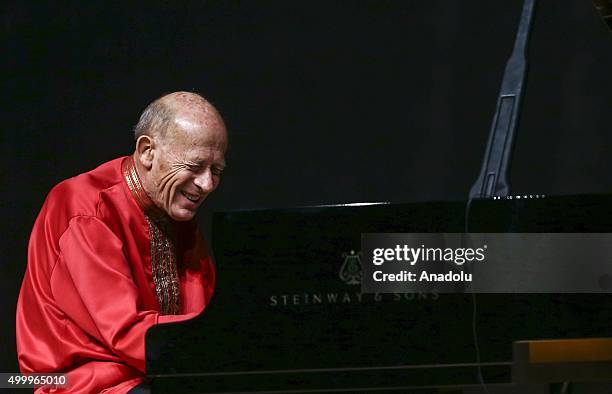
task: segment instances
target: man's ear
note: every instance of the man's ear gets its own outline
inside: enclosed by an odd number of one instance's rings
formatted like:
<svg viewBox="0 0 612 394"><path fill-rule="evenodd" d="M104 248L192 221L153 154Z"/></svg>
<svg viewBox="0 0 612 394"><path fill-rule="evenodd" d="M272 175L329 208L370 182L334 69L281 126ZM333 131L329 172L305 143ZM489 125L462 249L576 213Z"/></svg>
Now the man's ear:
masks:
<svg viewBox="0 0 612 394"><path fill-rule="evenodd" d="M149 136L143 135L137 139L136 144L136 149L137 157L143 167L149 170L152 168L153 162L155 144L153 139Z"/></svg>

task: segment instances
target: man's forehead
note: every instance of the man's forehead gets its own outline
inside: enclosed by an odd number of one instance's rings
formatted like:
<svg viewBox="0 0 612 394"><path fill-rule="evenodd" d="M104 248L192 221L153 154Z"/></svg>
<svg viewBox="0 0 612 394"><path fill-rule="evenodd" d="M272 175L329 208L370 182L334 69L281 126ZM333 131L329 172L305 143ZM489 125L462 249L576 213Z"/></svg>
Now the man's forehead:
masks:
<svg viewBox="0 0 612 394"><path fill-rule="evenodd" d="M198 165L205 164L213 164L219 166L225 167L225 163L224 152L221 148L209 147L208 148L196 149L189 150L185 152L185 158L187 162Z"/></svg>
<svg viewBox="0 0 612 394"><path fill-rule="evenodd" d="M179 137L166 139L164 145L168 152L172 153L183 160L192 163L211 162L220 163L224 163L224 157L226 148L226 144L224 140L213 136L209 138L194 137L191 133L184 133Z"/></svg>
<svg viewBox="0 0 612 394"><path fill-rule="evenodd" d="M194 149L209 148L213 148L225 151L227 144L226 136L224 130L220 129L204 127L201 127L188 130L179 130L176 135L175 141L181 146L185 148L189 147Z"/></svg>
<svg viewBox="0 0 612 394"><path fill-rule="evenodd" d="M216 117L206 116L202 114L188 113L178 113L173 120L173 125L175 130L180 131L203 133L216 133L221 132L225 133L225 126L222 120Z"/></svg>

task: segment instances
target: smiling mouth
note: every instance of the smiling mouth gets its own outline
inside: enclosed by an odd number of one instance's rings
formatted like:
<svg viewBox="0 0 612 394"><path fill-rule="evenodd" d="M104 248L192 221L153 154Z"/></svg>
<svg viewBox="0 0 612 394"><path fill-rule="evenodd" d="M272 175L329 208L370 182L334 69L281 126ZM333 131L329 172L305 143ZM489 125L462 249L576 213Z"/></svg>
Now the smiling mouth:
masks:
<svg viewBox="0 0 612 394"><path fill-rule="evenodd" d="M183 191L181 191L181 194L190 201L196 203L200 200L201 197L199 195L195 195L187 193Z"/></svg>

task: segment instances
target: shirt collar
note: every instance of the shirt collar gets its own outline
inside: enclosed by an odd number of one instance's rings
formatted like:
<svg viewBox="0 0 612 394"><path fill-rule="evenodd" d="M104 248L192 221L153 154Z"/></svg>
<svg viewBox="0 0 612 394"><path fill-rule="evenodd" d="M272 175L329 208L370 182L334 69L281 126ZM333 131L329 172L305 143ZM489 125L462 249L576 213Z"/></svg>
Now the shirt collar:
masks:
<svg viewBox="0 0 612 394"><path fill-rule="evenodd" d="M135 166L134 161L132 156L128 156L123 161L121 166L124 179L135 201L145 214L155 220L163 221L167 221L169 218L165 212L154 204L154 203L145 191Z"/></svg>

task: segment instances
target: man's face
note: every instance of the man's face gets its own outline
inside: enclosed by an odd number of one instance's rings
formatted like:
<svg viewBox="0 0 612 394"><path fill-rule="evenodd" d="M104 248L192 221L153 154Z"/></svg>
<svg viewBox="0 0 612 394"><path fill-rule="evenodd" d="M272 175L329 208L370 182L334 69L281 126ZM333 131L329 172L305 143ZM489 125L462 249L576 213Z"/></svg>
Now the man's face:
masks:
<svg viewBox="0 0 612 394"><path fill-rule="evenodd" d="M224 155L227 143L224 126L220 124L205 125L176 120L176 130L163 137L155 137L156 145L151 174L152 187L151 196L156 205L163 209L172 219L179 221L187 221L192 219L205 198L218 186L221 173L225 166Z"/></svg>

